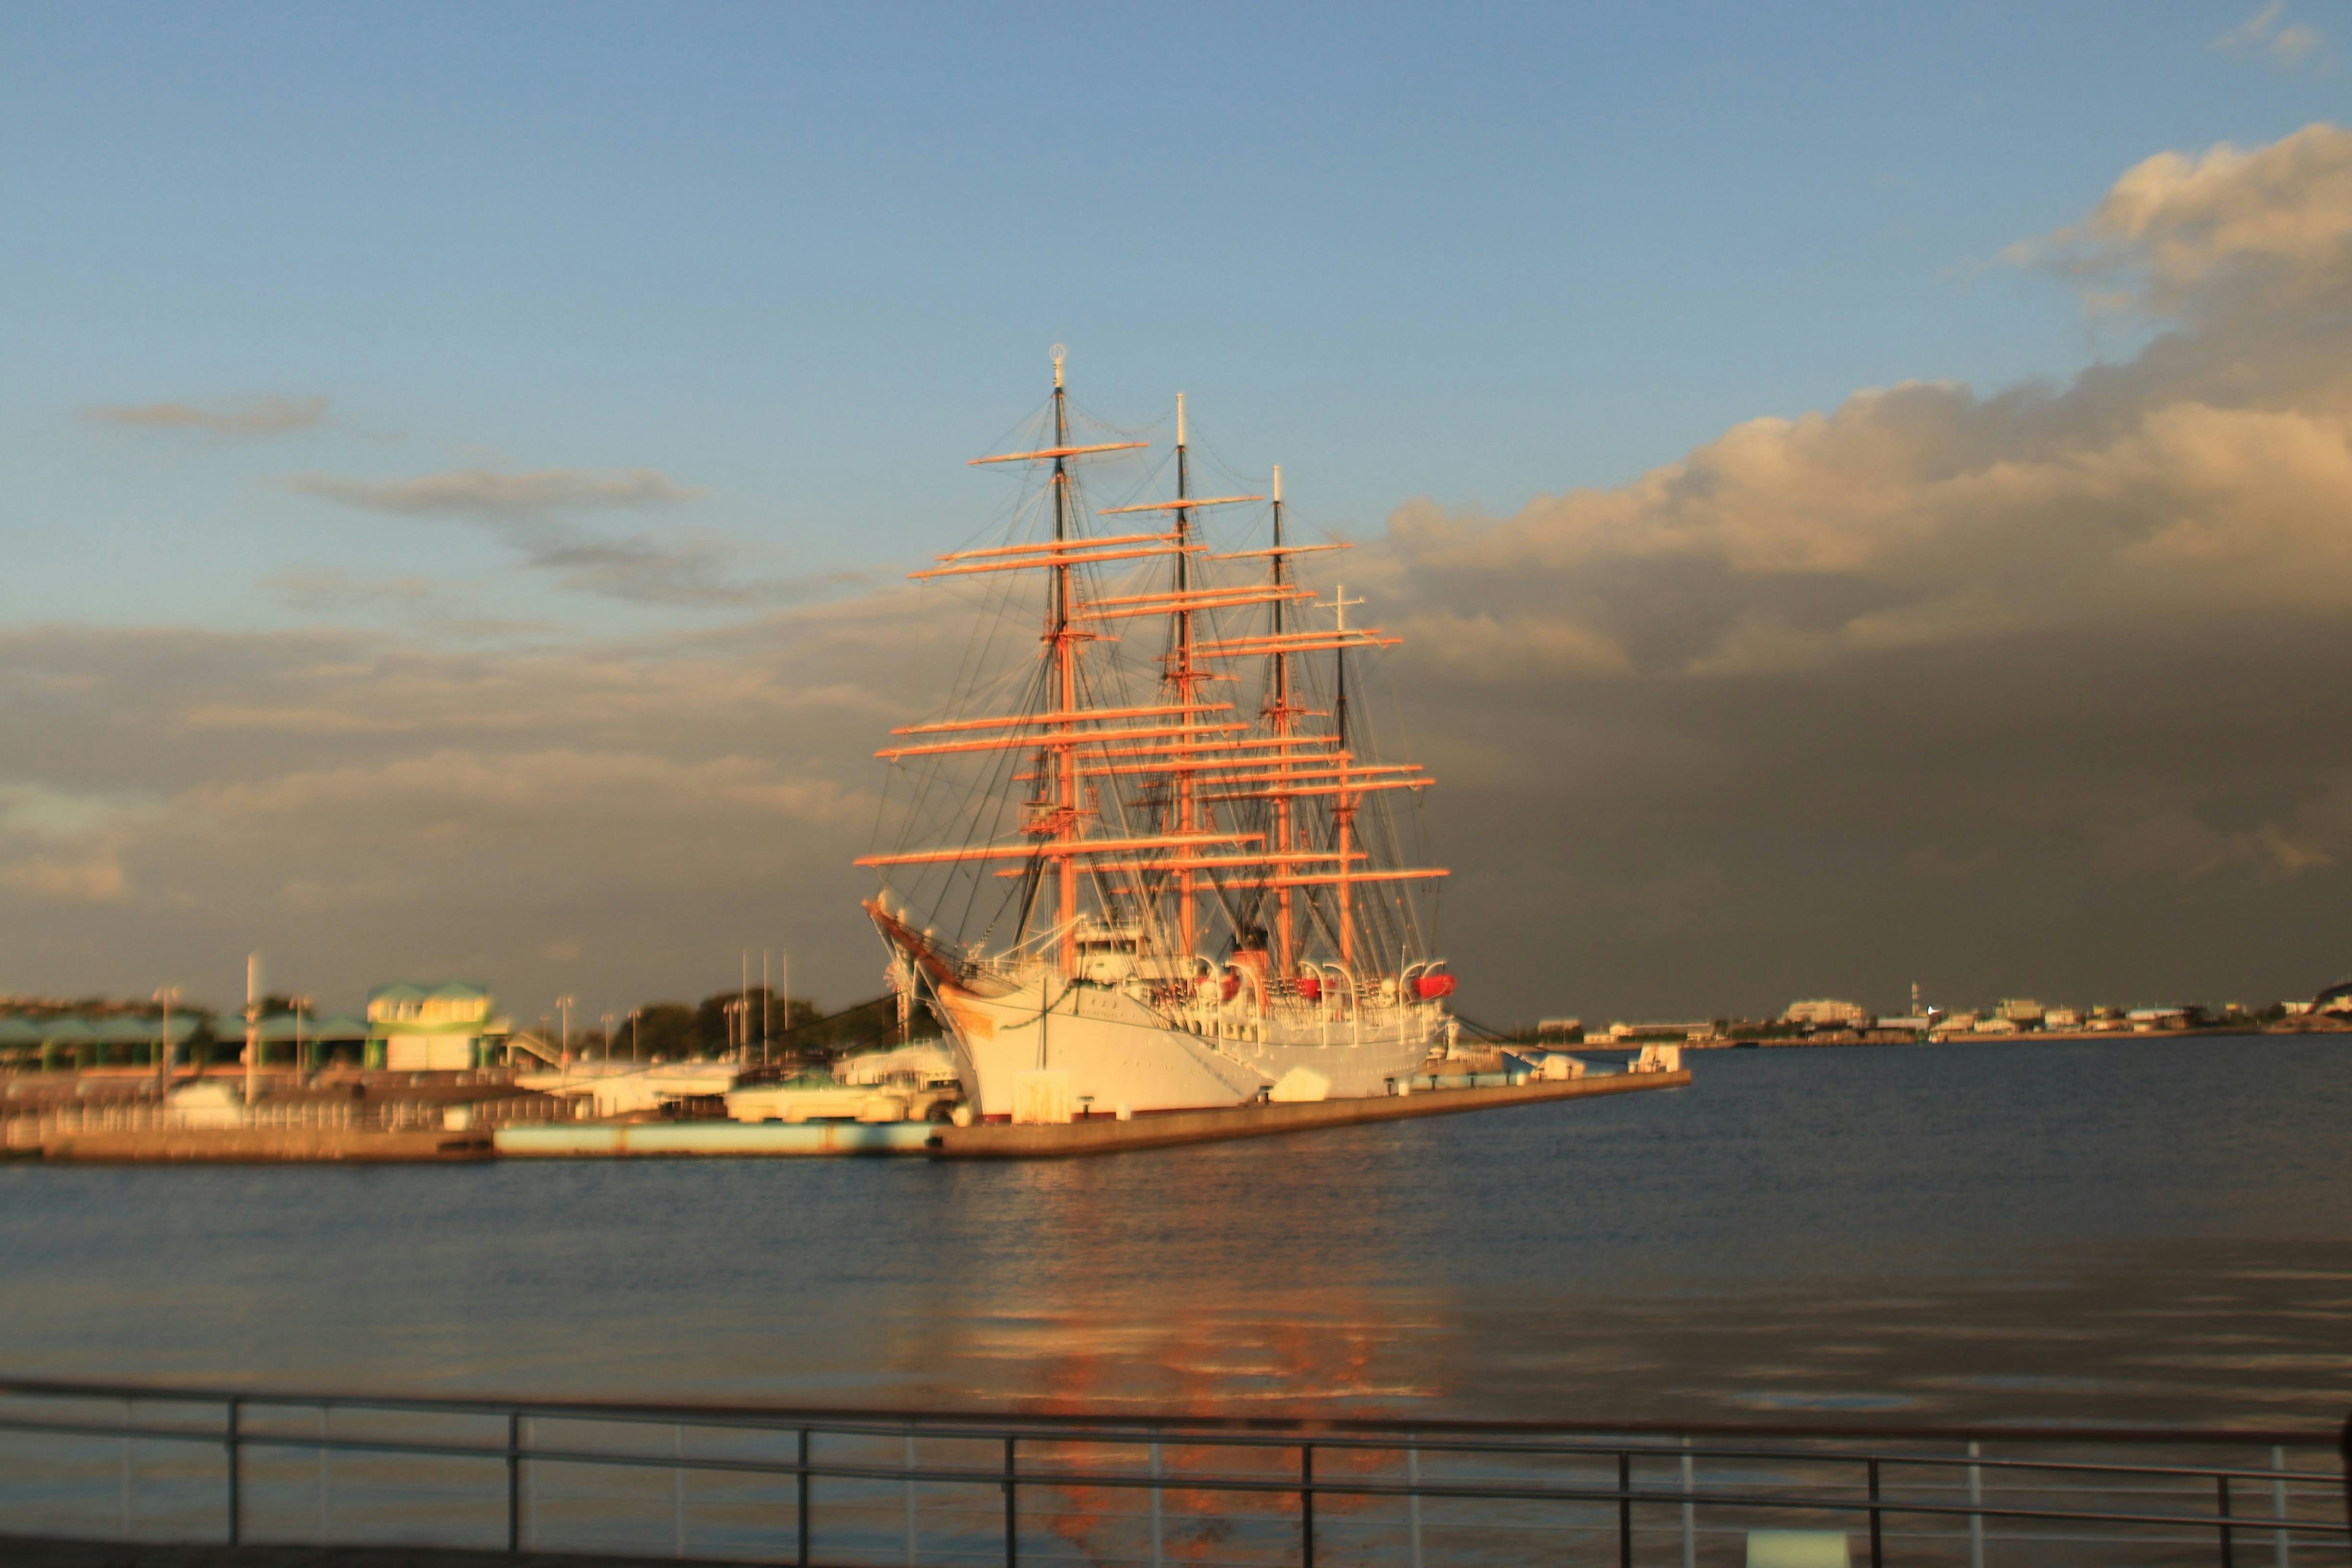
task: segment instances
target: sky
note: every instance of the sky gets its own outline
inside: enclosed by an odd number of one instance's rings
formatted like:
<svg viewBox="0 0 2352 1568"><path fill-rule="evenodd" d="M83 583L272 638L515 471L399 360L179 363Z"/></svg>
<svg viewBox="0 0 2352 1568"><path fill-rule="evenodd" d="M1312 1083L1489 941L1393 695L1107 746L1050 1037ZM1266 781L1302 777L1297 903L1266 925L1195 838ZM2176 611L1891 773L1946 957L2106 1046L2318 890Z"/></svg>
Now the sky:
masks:
<svg viewBox="0 0 2352 1568"><path fill-rule="evenodd" d="M1164 441L1180 389L1208 449L1244 478L1282 463L1295 519L1360 547L1347 571L1407 641L1384 669L1402 726L1444 782L1428 804L1465 1011L1494 1020L1769 1013L1798 994L1976 1005L2010 994L2129 1004L2305 994L2352 968L2341 919L2352 846L2352 750L2329 700L2346 688L2352 205L2343 5L2276 5L1065 9L0 5L0 990L236 997L246 951L333 1006L392 978L477 980L527 1018L566 992L595 1013L730 984L744 947L791 951L797 989L845 1004L879 989L880 951L855 909L880 780L869 752L935 679L936 633L900 574L987 526L1002 493L964 468L1036 408L1055 341L1088 412Z"/></svg>

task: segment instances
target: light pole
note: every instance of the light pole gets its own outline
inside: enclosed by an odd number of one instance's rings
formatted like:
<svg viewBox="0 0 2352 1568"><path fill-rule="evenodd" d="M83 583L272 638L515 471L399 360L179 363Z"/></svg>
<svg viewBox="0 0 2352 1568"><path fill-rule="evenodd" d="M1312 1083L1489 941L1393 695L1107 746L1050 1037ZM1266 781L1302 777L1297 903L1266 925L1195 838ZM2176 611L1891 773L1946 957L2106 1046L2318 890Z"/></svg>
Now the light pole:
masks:
<svg viewBox="0 0 2352 1568"><path fill-rule="evenodd" d="M173 1042L172 1037L172 1005L182 997L180 988L169 985L157 988L153 999L161 1005L161 1037L157 1054L159 1097L169 1091Z"/></svg>
<svg viewBox="0 0 2352 1568"><path fill-rule="evenodd" d="M248 954L247 999L246 1009L245 1102L249 1108L257 1100L261 1044L260 1035L262 1014L260 978L261 955L257 952Z"/></svg>
<svg viewBox="0 0 2352 1568"><path fill-rule="evenodd" d="M567 1074L572 1065L572 1055L569 1043L570 1013L576 1005L576 998L569 994L558 997L555 1004L561 1015L561 1029L560 1052L562 1067Z"/></svg>
<svg viewBox="0 0 2352 1568"><path fill-rule="evenodd" d="M631 1059L634 1066L640 1061L641 1032L641 1022L642 1009L633 1008L628 1015L632 1026L632 1053Z"/></svg>
<svg viewBox="0 0 2352 1568"><path fill-rule="evenodd" d="M603 1058L608 1065L613 1058L613 1048L617 1016L610 1011L601 1016L604 1027L603 1047Z"/></svg>

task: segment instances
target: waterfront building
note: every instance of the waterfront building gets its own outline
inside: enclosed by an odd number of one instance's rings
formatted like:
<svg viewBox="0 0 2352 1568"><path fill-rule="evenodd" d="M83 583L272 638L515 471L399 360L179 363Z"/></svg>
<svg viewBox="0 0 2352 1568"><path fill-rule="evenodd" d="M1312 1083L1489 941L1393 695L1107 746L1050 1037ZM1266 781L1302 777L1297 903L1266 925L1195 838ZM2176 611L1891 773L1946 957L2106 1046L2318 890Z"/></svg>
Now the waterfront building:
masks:
<svg viewBox="0 0 2352 1568"><path fill-rule="evenodd" d="M452 983L431 990L404 983L377 988L370 994L367 1008L367 1065L395 1071L464 1070L493 1065L512 1031L509 1020L493 1016L492 997L479 987Z"/></svg>
<svg viewBox="0 0 2352 1568"><path fill-rule="evenodd" d="M1996 1011L1998 1016L2023 1028L2038 1026L2042 1024L2047 1011L2037 1000L2027 998L2006 998L2001 1000Z"/></svg>
<svg viewBox="0 0 2352 1568"><path fill-rule="evenodd" d="M1833 999L1811 999L1792 1002L1784 1012L1781 1022L1829 1028L1864 1028L1870 1026L1873 1016L1869 1010L1856 1003Z"/></svg>

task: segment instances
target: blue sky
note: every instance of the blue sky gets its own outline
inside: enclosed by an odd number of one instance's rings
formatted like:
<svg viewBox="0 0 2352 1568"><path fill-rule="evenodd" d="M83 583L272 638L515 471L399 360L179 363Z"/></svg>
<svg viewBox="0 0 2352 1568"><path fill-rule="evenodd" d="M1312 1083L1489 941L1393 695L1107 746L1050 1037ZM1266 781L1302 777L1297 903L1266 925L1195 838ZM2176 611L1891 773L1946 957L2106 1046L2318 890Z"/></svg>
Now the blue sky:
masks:
<svg viewBox="0 0 2352 1568"><path fill-rule="evenodd" d="M1855 388L1920 377L1992 385L2068 373L2102 350L2063 289L1992 264L2002 246L2069 222L2126 166L2158 148L2263 142L2340 106L2345 84L2323 58L2294 68L2214 47L2249 6L2139 5L1134 9L1071 19L1055 10L562 6L8 7L0 67L0 437L14 562L0 598L11 618L266 625L307 614L270 585L292 569L469 581L501 613L577 623L653 612L550 591L478 531L358 514L283 489L285 474L321 470L390 481L454 468L651 468L701 493L656 521L722 535L771 577L889 566L960 538L994 498L960 467L1040 395L1045 346L1066 341L1081 399L1122 424L1158 419L1182 387L1208 439L1246 470L1284 461L1302 515L1360 535L1410 497L1506 513L1536 493L1622 481L1747 417L1829 407ZM264 442L93 426L89 405L328 396L323 423Z"/></svg>

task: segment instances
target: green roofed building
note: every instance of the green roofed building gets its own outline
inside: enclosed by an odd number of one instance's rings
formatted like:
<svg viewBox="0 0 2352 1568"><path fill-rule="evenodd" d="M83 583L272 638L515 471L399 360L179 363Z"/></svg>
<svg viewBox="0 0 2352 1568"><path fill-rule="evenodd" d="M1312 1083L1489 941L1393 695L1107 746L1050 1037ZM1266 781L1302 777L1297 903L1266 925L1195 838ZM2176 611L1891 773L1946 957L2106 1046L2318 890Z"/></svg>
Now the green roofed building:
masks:
<svg viewBox="0 0 2352 1568"><path fill-rule="evenodd" d="M493 1065L512 1028L509 1020L493 1016L492 997L479 987L456 983L429 990L411 984L394 984L372 991L367 1006L367 1055L369 1065L394 1071L464 1070Z"/></svg>

